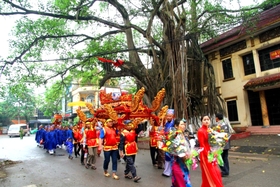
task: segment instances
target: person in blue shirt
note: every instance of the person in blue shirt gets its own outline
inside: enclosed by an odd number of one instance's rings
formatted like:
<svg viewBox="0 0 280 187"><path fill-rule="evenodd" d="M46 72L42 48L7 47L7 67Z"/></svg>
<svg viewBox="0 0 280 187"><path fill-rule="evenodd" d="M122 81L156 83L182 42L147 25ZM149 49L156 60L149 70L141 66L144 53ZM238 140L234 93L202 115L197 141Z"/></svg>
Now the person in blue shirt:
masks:
<svg viewBox="0 0 280 187"><path fill-rule="evenodd" d="M72 160L73 158L72 154L73 152L73 147L74 147L73 143L73 139L69 138L68 138L65 143L65 146L68 148L66 149L68 154L68 158Z"/></svg>
<svg viewBox="0 0 280 187"><path fill-rule="evenodd" d="M67 127L66 134L66 140L70 138L73 140L73 135L72 126L68 126L70 127Z"/></svg>
<svg viewBox="0 0 280 187"><path fill-rule="evenodd" d="M49 130L46 134L46 137L47 147L46 147L49 153L50 154L54 154L55 152L56 147L57 143L56 134L54 130L54 125L50 126Z"/></svg>
<svg viewBox="0 0 280 187"><path fill-rule="evenodd" d="M63 140L64 136L64 132L60 125L58 125L55 131L56 132L57 142L57 147L62 148L62 144L64 143L64 138Z"/></svg>
<svg viewBox="0 0 280 187"><path fill-rule="evenodd" d="M162 176L166 177L170 177L172 172L171 163L172 159L172 155L166 152L165 153L165 159L164 170L162 174ZM164 128L164 132L167 133L170 129L170 128L174 127L174 109L168 109L167 111L166 118L166 122Z"/></svg>
<svg viewBox="0 0 280 187"><path fill-rule="evenodd" d="M42 139L43 130L44 130L43 126L41 125L40 124L39 129L36 133L35 136L35 141L37 142L37 146L40 147L40 143Z"/></svg>
<svg viewBox="0 0 280 187"><path fill-rule="evenodd" d="M171 129L169 128L174 127L174 110L172 109L168 109L166 116L166 122L164 128L164 132L166 133Z"/></svg>

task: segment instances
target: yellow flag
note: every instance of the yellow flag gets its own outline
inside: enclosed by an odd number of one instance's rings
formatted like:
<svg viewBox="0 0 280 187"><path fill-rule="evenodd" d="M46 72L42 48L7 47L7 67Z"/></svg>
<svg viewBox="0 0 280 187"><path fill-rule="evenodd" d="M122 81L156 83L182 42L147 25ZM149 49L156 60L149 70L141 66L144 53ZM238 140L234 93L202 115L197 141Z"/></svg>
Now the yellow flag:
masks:
<svg viewBox="0 0 280 187"><path fill-rule="evenodd" d="M68 106L80 106L85 107L86 106L86 102L82 101L78 101L76 102L72 102L68 103Z"/></svg>

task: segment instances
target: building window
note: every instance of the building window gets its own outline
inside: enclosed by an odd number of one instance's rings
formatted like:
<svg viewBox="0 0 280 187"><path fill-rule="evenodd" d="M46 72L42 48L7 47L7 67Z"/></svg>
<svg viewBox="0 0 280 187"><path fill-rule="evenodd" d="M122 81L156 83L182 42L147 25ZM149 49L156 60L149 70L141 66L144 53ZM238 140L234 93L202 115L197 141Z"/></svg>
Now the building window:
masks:
<svg viewBox="0 0 280 187"><path fill-rule="evenodd" d="M241 50L247 48L246 41L247 40L244 40L239 42L224 48L219 51L220 52L220 56L223 57L224 57L231 54Z"/></svg>
<svg viewBox="0 0 280 187"><path fill-rule="evenodd" d="M229 120L230 121L238 121L237 105L236 100L231 100L226 102L227 104L227 109Z"/></svg>
<svg viewBox="0 0 280 187"><path fill-rule="evenodd" d="M86 102L90 103L94 103L95 99L93 95L90 95L86 97Z"/></svg>
<svg viewBox="0 0 280 187"><path fill-rule="evenodd" d="M276 38L280 36L280 26L279 26L275 28L273 28L260 34L259 37L261 43L265 42L272 39Z"/></svg>
<svg viewBox="0 0 280 187"><path fill-rule="evenodd" d="M270 59L270 52L272 52L276 50L280 49L280 44L279 44L277 45L276 45L272 47L259 51L259 57L261 69L261 71L263 71L271 69L280 67L280 58L277 58L273 60Z"/></svg>
<svg viewBox="0 0 280 187"><path fill-rule="evenodd" d="M230 58L228 59L222 61L222 62L224 77L224 79L228 79L233 78L233 72L232 67L231 60Z"/></svg>
<svg viewBox="0 0 280 187"><path fill-rule="evenodd" d="M255 69L253 55L252 53L247 55L246 55L241 58L243 59L244 73L246 75L253 74L255 73Z"/></svg>

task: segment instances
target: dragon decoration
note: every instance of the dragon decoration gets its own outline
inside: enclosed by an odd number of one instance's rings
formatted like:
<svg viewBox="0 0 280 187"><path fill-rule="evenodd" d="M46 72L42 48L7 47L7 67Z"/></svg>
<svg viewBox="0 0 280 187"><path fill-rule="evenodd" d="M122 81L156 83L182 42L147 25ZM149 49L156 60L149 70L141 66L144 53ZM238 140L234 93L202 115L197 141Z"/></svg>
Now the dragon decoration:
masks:
<svg viewBox="0 0 280 187"><path fill-rule="evenodd" d="M145 89L143 86L135 95L129 94L126 92L122 92L117 94L115 93L108 93L104 90L100 90L99 94L101 106L94 110L92 103L82 102L77 102L88 108L90 113L95 117L91 118L86 118L86 116L83 112L80 107L76 110L77 114L82 122L87 122L100 121L104 123L106 120L110 118L117 122L118 128L123 128L125 120L131 120L135 128L141 123L145 120L149 120L153 126L154 122L158 124L162 124L164 120L168 107L167 105L163 106L159 111L161 104L165 96L165 89L163 88L159 91L152 102L152 106L150 108L142 102L145 93ZM68 103L69 106L73 106L74 101L72 104ZM156 115L155 113L159 113Z"/></svg>

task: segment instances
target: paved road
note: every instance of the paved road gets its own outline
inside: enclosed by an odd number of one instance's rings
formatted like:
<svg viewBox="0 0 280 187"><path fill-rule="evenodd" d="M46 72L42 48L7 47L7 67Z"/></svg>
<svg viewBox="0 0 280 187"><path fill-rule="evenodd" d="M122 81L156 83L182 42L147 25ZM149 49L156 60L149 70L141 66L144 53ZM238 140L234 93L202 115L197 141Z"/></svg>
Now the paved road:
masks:
<svg viewBox="0 0 280 187"><path fill-rule="evenodd" d="M250 136L245 138L234 140L231 141L232 148L237 151L244 152L252 153L267 154L280 155L280 136L276 135L252 135Z"/></svg>
<svg viewBox="0 0 280 187"><path fill-rule="evenodd" d="M161 176L162 171L153 167L151 163L148 150L140 150L136 160L137 172L142 178L137 184L130 180L124 178L123 174L124 164L119 163L118 168L118 174L121 179L117 181L111 178L104 177L102 169L103 157L99 157L97 161L97 170L85 169L80 163L79 158L75 158L71 161L66 156L53 156L49 155L43 150L37 147L34 140L34 135L26 137L22 140L18 138L10 138L0 135L0 159L8 159L21 162L17 164L7 167L3 170L8 174L6 178L0 179L0 187L46 187L93 187L97 186L108 187L116 186L133 187L152 187L156 186L167 187L171 186L171 178L166 178ZM248 187L277 187L280 183L279 171L280 165L280 157L273 155L259 155L249 154L231 153L230 160L231 173L229 177L223 179L224 187L237 187L241 186ZM199 187L201 182L201 176L200 168L191 172L191 179L193 187ZM56 153L63 155L66 151L59 149Z"/></svg>

